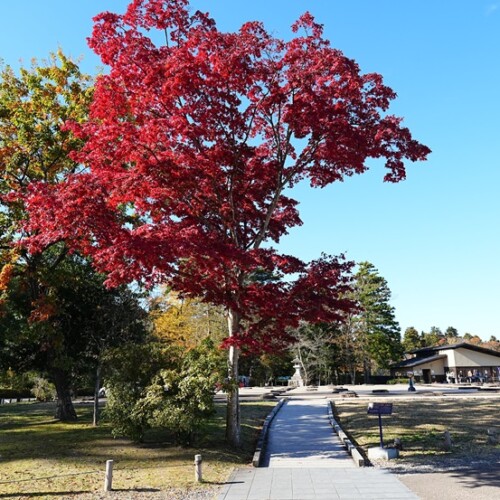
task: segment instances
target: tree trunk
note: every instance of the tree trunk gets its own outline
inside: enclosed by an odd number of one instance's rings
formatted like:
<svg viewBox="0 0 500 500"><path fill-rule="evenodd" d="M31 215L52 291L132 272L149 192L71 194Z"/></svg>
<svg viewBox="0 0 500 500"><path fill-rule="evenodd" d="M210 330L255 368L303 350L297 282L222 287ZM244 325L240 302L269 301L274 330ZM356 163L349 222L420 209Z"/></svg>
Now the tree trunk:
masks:
<svg viewBox="0 0 500 500"><path fill-rule="evenodd" d="M300 346L297 352L298 352L298 357L302 370L304 376L303 377L303 381L305 386L308 386L309 384L309 373L303 361L302 355L301 353Z"/></svg>
<svg viewBox="0 0 500 500"><path fill-rule="evenodd" d="M236 346L230 346L228 354L228 377L227 400L226 431L226 439L229 444L234 447L239 447L241 443L241 436L240 417L238 372L239 350ZM228 322L229 336L232 337L239 331L240 316L237 312L230 310L228 314Z"/></svg>
<svg viewBox="0 0 500 500"><path fill-rule="evenodd" d="M349 364L348 373L348 375L351 381L351 384L355 385L356 383L356 373L357 371L355 362L351 361Z"/></svg>
<svg viewBox="0 0 500 500"><path fill-rule="evenodd" d="M371 382L371 367L370 360L365 358L364 363L364 380L365 384L370 384Z"/></svg>
<svg viewBox="0 0 500 500"><path fill-rule="evenodd" d="M55 418L64 421L75 421L78 419L72 402L70 390L68 373L64 370L60 369L55 369L53 372L54 379L57 395L57 402Z"/></svg>
<svg viewBox="0 0 500 500"><path fill-rule="evenodd" d="M96 427L98 426L99 418L99 394L101 378L101 365L99 361L96 370L96 374L94 392L93 418L93 426Z"/></svg>

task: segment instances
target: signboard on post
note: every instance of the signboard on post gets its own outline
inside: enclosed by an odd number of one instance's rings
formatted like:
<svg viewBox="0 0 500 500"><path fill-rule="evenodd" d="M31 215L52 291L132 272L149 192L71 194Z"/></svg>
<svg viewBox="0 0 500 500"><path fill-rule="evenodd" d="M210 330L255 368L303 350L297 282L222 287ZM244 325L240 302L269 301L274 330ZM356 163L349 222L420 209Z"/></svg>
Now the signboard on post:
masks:
<svg viewBox="0 0 500 500"><path fill-rule="evenodd" d="M391 403L371 403L368 405L368 409L367 413L371 415L390 415L392 414L393 404Z"/></svg>
<svg viewBox="0 0 500 500"><path fill-rule="evenodd" d="M372 415L378 415L379 422L380 442L380 447L384 448L383 441L382 422L381 415L392 415L393 405L392 403L370 403L368 406L367 414Z"/></svg>

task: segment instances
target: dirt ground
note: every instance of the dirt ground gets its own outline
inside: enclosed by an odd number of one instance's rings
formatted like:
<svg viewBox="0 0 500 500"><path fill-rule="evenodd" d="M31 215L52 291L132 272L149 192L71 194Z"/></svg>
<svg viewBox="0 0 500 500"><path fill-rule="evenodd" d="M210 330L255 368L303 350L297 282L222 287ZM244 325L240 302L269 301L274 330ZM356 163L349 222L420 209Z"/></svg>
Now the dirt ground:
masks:
<svg viewBox="0 0 500 500"><path fill-rule="evenodd" d="M493 467L479 470L471 469L444 472L410 473L400 475L396 475L403 483L423 500L491 500L500 498L500 463Z"/></svg>

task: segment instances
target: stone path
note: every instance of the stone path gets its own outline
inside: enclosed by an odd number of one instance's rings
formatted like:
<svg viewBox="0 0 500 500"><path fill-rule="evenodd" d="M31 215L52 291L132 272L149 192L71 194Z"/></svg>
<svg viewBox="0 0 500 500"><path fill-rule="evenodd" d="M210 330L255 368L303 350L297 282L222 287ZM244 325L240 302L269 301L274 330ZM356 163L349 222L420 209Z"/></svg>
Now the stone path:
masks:
<svg viewBox="0 0 500 500"><path fill-rule="evenodd" d="M273 421L271 426L262 466L274 468L279 467L331 467L354 468L354 463L345 450L337 436L333 433L327 417L327 401L323 399L307 400L290 400L281 409Z"/></svg>
<svg viewBox="0 0 500 500"><path fill-rule="evenodd" d="M271 468L237 469L219 495L219 500L366 500L415 500L419 498L405 486L394 476L387 471L371 468L321 468Z"/></svg>
<svg viewBox="0 0 500 500"><path fill-rule="evenodd" d="M344 450L329 424L327 416L327 399L298 399L288 401L281 409L275 418L270 428L264 463L265 467L239 469L234 472L228 482L222 489L218 500L355 500L359 499L376 500L383 499L414 500L419 498L389 472L373 468L357 468Z"/></svg>

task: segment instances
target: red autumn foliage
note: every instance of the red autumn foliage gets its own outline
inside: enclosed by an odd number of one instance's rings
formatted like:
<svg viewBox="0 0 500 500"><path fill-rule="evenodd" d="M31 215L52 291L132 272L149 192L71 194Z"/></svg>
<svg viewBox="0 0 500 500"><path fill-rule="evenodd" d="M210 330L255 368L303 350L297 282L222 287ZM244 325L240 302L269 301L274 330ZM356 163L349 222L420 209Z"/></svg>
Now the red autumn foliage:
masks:
<svg viewBox="0 0 500 500"><path fill-rule="evenodd" d="M357 64L329 45L311 14L306 13L292 27L297 36L288 42L272 37L259 22L248 22L235 33L221 33L208 15L198 12L190 14L186 0L132 0L125 15L106 13L97 16L89 44L111 71L98 79L88 123L67 125L87 144L74 158L88 168L57 185L31 184L26 202L29 212L30 248L37 251L59 240L92 257L98 269L108 273L110 285L138 279L152 284L166 282L178 292L222 305L237 314L238 320L228 344L271 349L286 338L285 327L296 325L299 319L314 321L335 321L352 305L342 297L349 285L349 264L342 258L323 257L309 264L277 252L269 243L276 242L291 228L301 224L296 202L288 193L302 179L319 188L367 170L368 158L386 158L386 181L397 182L405 178L404 160L424 160L430 150L414 140L399 118L385 113L395 95L378 74L362 74ZM167 33L167 43L157 46L147 34L154 29Z"/></svg>

